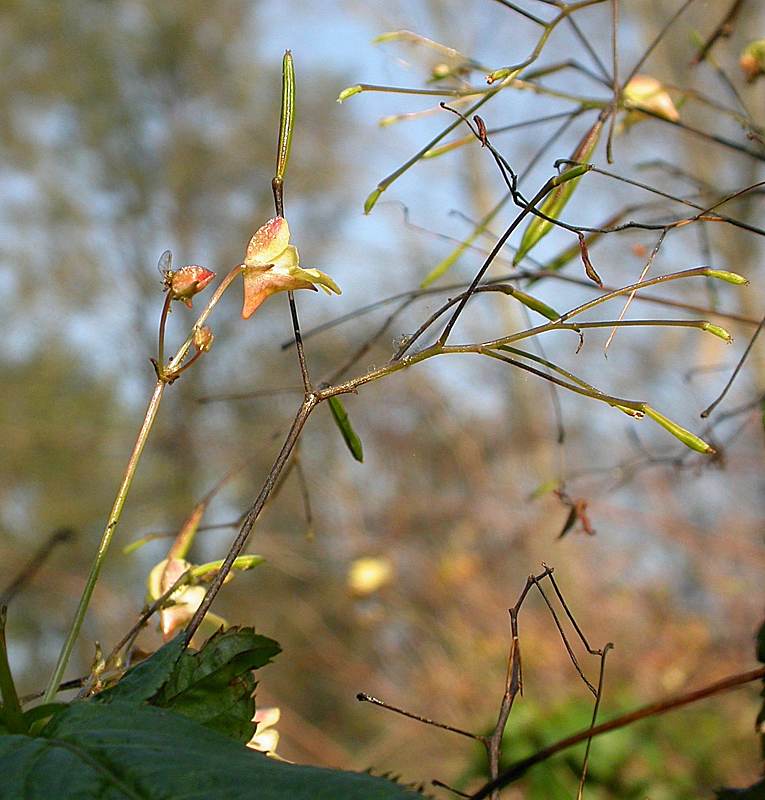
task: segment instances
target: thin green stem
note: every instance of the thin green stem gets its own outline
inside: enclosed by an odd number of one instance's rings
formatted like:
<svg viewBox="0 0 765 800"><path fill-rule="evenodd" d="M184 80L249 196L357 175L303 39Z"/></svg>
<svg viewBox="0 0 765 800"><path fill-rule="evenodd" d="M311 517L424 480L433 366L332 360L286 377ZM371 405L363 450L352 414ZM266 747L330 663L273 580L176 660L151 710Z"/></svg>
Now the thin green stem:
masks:
<svg viewBox="0 0 765 800"><path fill-rule="evenodd" d="M193 343L195 330L202 326L226 290L241 271L241 265L237 265L223 279L197 320L188 337L165 369L160 365L159 377L148 406L132 452L94 559L70 629L43 697L43 703L50 702L58 690L80 630L104 561L118 523L143 450L156 418L168 378L177 375L186 356Z"/></svg>
<svg viewBox="0 0 765 800"><path fill-rule="evenodd" d="M6 726L13 732L25 732L25 727L23 715L8 661L5 633L6 614L7 610L4 605L0 610L0 693L2 697L2 704L3 720Z"/></svg>
<svg viewBox="0 0 765 800"><path fill-rule="evenodd" d="M72 623L43 697L43 703L51 702L57 692L70 658L76 640L78 636L102 566L119 520L143 450L156 417L166 384L163 380L158 380L148 406L132 452L94 559Z"/></svg>
<svg viewBox="0 0 765 800"><path fill-rule="evenodd" d="M583 8L605 2L605 0L583 0L563 7L559 15L548 23L529 57L522 62L493 71L486 80L490 83L504 79L509 75L513 75L524 69L538 59L550 36L559 23L566 19L569 15Z"/></svg>
<svg viewBox="0 0 765 800"><path fill-rule="evenodd" d="M651 286L691 277L706 277L710 271L706 266L667 274L632 284L606 293L563 314L560 319L544 324L504 337L482 343L483 347L494 348L500 345L512 343L553 330L561 330L569 327L574 328L586 326L594 327L593 323L584 323L573 326L563 326L562 323L611 299ZM614 325L614 320L606 324ZM656 321L664 324L668 323L661 321Z"/></svg>

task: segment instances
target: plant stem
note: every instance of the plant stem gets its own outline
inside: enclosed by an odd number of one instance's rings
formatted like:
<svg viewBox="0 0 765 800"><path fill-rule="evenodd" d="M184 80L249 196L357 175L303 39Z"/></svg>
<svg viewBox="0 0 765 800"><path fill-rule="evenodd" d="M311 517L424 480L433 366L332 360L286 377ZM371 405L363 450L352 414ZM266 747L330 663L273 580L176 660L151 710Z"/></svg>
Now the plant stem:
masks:
<svg viewBox="0 0 765 800"><path fill-rule="evenodd" d="M189 622L185 632L185 641L187 647L202 621L233 566L236 559L241 553L263 508L270 496L299 438L303 428L313 410L321 399L317 393L308 393L305 398L291 426L280 451L269 472L258 496L247 513L240 530L232 544L226 557L211 584L202 602Z"/></svg>
<svg viewBox="0 0 765 800"><path fill-rule="evenodd" d="M760 679L765 678L765 665L755 669L723 678L700 689L677 695L665 700L644 706L626 714L589 728L563 739L514 764L495 779L485 785L477 792L470 796L471 800L482 800L493 792L520 778L529 768L574 745L611 731L619 729L643 719L660 715Z"/></svg>
<svg viewBox="0 0 765 800"><path fill-rule="evenodd" d="M160 318L158 338L158 357L157 361L159 370L163 370L164 366L164 351L165 333L169 311L172 300L172 293L168 289L164 302Z"/></svg>
<svg viewBox="0 0 765 800"><path fill-rule="evenodd" d="M192 328L191 332L179 349L164 371L165 375L172 375L182 363L193 343L195 331L203 326L222 296L225 291L241 272L242 265L240 264L231 269L218 286Z"/></svg>
<svg viewBox="0 0 765 800"><path fill-rule="evenodd" d="M24 719L8 661L5 635L6 607L2 606L0 610L0 691L3 703L2 707L4 722L13 733L20 733L24 731Z"/></svg>
<svg viewBox="0 0 765 800"><path fill-rule="evenodd" d="M226 290L241 271L241 265L236 265L223 279L195 323L190 334L165 369L162 363L163 335L169 304L169 293L164 303L160 327L158 378L111 511L68 634L43 697L43 703L49 703L57 692L78 636L102 566L119 520L145 445L156 418L165 387L170 379L181 371L181 366L194 340L194 332L203 325Z"/></svg>
<svg viewBox="0 0 765 800"><path fill-rule="evenodd" d="M57 692L70 658L76 640L79 633L104 560L118 523L143 450L156 417L166 384L164 381L158 380L148 406L132 452L94 559L70 629L43 697L43 703L51 702Z"/></svg>

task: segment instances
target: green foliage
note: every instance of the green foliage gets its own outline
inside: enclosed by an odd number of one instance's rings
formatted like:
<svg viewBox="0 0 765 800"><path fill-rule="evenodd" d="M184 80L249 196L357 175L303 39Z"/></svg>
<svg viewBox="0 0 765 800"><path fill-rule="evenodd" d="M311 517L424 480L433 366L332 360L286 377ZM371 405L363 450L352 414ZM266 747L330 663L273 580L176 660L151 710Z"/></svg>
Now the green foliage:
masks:
<svg viewBox="0 0 765 800"><path fill-rule="evenodd" d="M96 699L101 702L124 701L138 702L148 700L158 692L170 677L183 651L183 635L179 634L148 658L129 670L116 685L100 693Z"/></svg>
<svg viewBox="0 0 765 800"><path fill-rule="evenodd" d="M719 785L720 756L719 741L719 717L715 708L699 706L661 718L650 718L593 740L585 793L587 800L697 800L712 795L712 787ZM574 731L587 728L591 723L592 704L585 699L573 699L552 710L542 704L526 699L513 708L503 745L501 769L507 767ZM577 793L585 747L584 743L534 767L517 784L525 800L571 800ZM472 769L462 776L461 788L477 777L486 779L485 752L476 748ZM623 694L610 699L614 706L628 708L635 704L635 697Z"/></svg>
<svg viewBox="0 0 765 800"><path fill-rule="evenodd" d="M183 651L183 635L175 638L94 699L49 707L44 712L55 714L37 737L9 732L7 726L0 726L0 770L5 778L0 786L0 798L43 798L116 800L120 798L195 798L215 800L226 798L287 798L304 799L341 797L362 800L404 800L416 794L380 777L286 764L242 746L255 733L253 694L256 684L251 671L267 664L281 649L274 641L247 628L234 628L214 634L198 652Z"/></svg>
<svg viewBox="0 0 765 800"><path fill-rule="evenodd" d="M721 789L716 794L717 800L765 800L765 780L762 780L757 783L745 789Z"/></svg>
<svg viewBox="0 0 765 800"><path fill-rule="evenodd" d="M255 711L254 691L257 686L251 672L269 663L281 651L278 643L264 636L257 635L250 629L230 629L213 634L202 650L196 653L183 652L168 680L153 699L151 704L185 715L210 728L245 743L253 736L256 726L252 721Z"/></svg>
<svg viewBox="0 0 765 800"><path fill-rule="evenodd" d="M73 703L46 726L40 737L12 735L0 737L0 770L4 778L0 786L0 800L51 800L121 800L125 798L179 798L205 800L278 800L336 800L406 800L418 795L380 777L286 764L249 749L187 717L162 709L126 701L103 703L88 701Z"/></svg>

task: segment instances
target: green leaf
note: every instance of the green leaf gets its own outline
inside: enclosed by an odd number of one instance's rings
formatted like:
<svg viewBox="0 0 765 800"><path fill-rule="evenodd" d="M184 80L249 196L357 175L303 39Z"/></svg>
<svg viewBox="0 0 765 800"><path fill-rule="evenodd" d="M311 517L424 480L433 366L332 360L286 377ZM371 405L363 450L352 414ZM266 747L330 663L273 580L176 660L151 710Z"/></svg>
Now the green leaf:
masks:
<svg viewBox="0 0 765 800"><path fill-rule="evenodd" d="M5 729L15 732L23 732L28 729L25 721L9 664L5 634L6 615L7 611L6 606L0 606L0 697L2 697L2 704L0 704L0 721Z"/></svg>
<svg viewBox="0 0 765 800"><path fill-rule="evenodd" d="M0 737L0 799L5 800L127 800L180 800L338 800L413 800L422 796L384 779L362 774L288 764L268 758L190 720L164 709L120 701L107 704L88 701L75 703L46 726L40 738L17 735Z"/></svg>
<svg viewBox="0 0 765 800"><path fill-rule="evenodd" d="M765 780L762 780L749 787L744 789L734 789L726 788L715 791L717 800L765 800Z"/></svg>
<svg viewBox="0 0 765 800"><path fill-rule="evenodd" d="M61 702L55 702L36 706L24 712L24 718L28 725L28 730L32 723L51 717L67 708L69 704Z"/></svg>
<svg viewBox="0 0 765 800"><path fill-rule="evenodd" d="M101 702L111 702L115 700L131 700L137 702L147 700L156 694L171 675L183 651L184 645L183 633L181 633L154 653L148 658L129 670L115 686L109 688L97 695L96 699Z"/></svg>
<svg viewBox="0 0 765 800"><path fill-rule="evenodd" d="M251 672L267 664L280 652L280 645L273 640L257 634L250 628L230 628L213 635L199 652L184 652L171 676L152 700L152 704L187 716L205 726L244 743L251 739L256 726L252 721L255 711L254 691L257 684Z"/></svg>
<svg viewBox="0 0 765 800"><path fill-rule="evenodd" d="M363 463L363 449L361 441L351 425L348 415L342 403L338 397L330 397L328 401L333 418L346 444L354 459Z"/></svg>

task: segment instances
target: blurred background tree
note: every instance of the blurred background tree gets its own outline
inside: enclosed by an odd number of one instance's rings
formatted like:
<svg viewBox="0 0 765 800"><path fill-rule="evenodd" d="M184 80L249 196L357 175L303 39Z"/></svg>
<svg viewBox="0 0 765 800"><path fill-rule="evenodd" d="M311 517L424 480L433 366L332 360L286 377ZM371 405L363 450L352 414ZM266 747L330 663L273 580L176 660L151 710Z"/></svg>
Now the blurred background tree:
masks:
<svg viewBox="0 0 765 800"><path fill-rule="evenodd" d="M364 96L337 107L339 89L359 81L417 86L438 61L439 52L400 43L370 48L369 39L387 30L410 29L456 48L491 69L526 57L539 32L532 23L496 2L275 2L16 2L0 8L0 268L4 289L3 403L0 412L0 555L8 581L53 527L72 526L78 539L61 547L13 603L9 636L24 691L42 687L71 614L148 392L161 297L156 258L169 246L177 264L203 264L223 274L241 259L246 239L270 214L281 51L292 48L298 72L298 122L287 188L287 211L304 264L328 270L345 290L340 300L299 302L305 330L386 295L412 289L439 262L472 227L505 193L494 166L476 143L418 165L388 190L369 218L360 209L370 189L446 124L444 111L379 129L376 119L433 106L437 98ZM613 641L603 714L709 679L748 664L762 605L762 422L757 406L713 428L723 458L713 464L685 456L666 436L578 398L560 397L566 439L561 445L549 388L533 378L469 360L422 366L367 389L346 403L365 445L366 463L352 462L324 410L312 421L300 449L311 518L293 470L259 522L252 546L269 561L225 590L217 607L231 622L250 624L279 640L286 652L264 675L258 702L282 707L280 752L289 759L356 768L392 769L408 778L476 782L469 745L353 701L361 689L431 717L479 731L492 724L502 687L509 639L506 610L540 560L551 564L591 641ZM119 543L159 530L172 533L195 502L234 465L247 464L215 499L206 524L233 522L255 494L299 396L296 360L279 349L291 332L284 297L265 306L256 324L238 325L238 298L228 298L214 318L215 353L170 391L128 504ZM708 36L729 4L693 3L652 54L644 69L683 98L682 123L737 142L753 156L652 119L615 139L616 171L677 194L713 199L761 178L765 149L760 140L688 90L743 110L761 126L764 81L746 86L737 70L738 53L751 37L765 35L765 12L746 2L732 33L706 62L691 70L695 32ZM592 797L695 798L754 777L753 688L594 745ZM717 394L755 328L728 320L737 342L727 350L688 331L619 332L604 361L601 338L592 334L578 357L563 336L545 341L549 354L607 390L651 400L690 428L700 429L697 414ZM527 749L582 726L586 698L539 600L532 600L523 616L526 695L508 730ZM735 292L685 284L662 295L750 319L762 316L762 238L732 227L709 225L673 231L657 256L652 275L706 262L746 274L753 287ZM165 539L126 556L114 550L81 639L77 675L88 669L95 639L110 645L130 625L143 599L146 571L167 551ZM637 231L600 240L592 255L606 284L636 281L657 234ZM331 373L390 312L384 308L307 340L315 374ZM621 4L622 71L626 73L680 4L657 0L649 4ZM580 224L601 224L620 206L647 200L634 190L590 175L564 217ZM489 128L572 109L565 99L508 91L485 109ZM575 117L521 180L528 195L550 175L555 158L567 157L592 119ZM524 171L561 119L492 139L518 171ZM481 298L461 330L471 338L520 322L505 300ZM401 315L358 366L383 363L397 336L412 331L441 298L426 298ZM597 63L570 26L560 26L543 53L542 66L574 58L596 72ZM761 397L765 359L757 347L721 413ZM577 13L576 22L610 68L608 3ZM569 497L587 501L594 537L577 528L557 539L570 508L541 485L563 480ZM361 557L382 558L392 578L370 593L348 586L349 569ZM608 98L608 88L568 69L544 80L550 89ZM555 307L570 307L593 293L575 284L545 280L538 293ZM725 207L730 216L761 226L763 193L754 191ZM234 529L206 531L198 546L200 559L223 556ZM543 264L573 240L557 230L533 253ZM534 775L506 796L550 797L550 784ZM481 256L467 251L444 280L470 280ZM577 780L564 761L550 769L567 793ZM181 308L170 323L180 333L193 318ZM508 207L490 227L498 233L514 213ZM198 402L222 394L243 395L237 400Z"/></svg>

